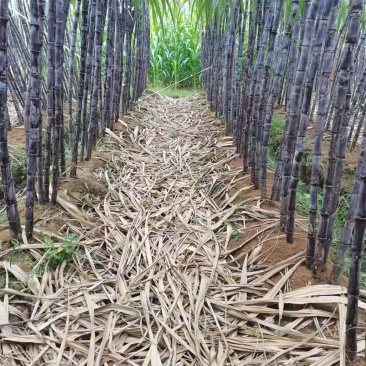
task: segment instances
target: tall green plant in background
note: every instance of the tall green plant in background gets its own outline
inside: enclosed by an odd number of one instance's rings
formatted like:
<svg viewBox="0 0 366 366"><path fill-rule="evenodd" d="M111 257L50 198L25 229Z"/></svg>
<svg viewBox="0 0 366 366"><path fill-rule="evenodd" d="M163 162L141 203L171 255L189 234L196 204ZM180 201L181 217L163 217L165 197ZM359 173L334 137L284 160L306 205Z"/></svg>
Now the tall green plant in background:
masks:
<svg viewBox="0 0 366 366"><path fill-rule="evenodd" d="M159 21L152 22L151 31L151 51L149 75L149 84L152 86L166 86L180 82L181 80L187 79L174 86L177 88L187 88L200 86L201 82L199 73L201 68L200 61L201 46L200 35L200 31L196 21L183 3L177 2L172 7L169 16L164 17L163 24Z"/></svg>

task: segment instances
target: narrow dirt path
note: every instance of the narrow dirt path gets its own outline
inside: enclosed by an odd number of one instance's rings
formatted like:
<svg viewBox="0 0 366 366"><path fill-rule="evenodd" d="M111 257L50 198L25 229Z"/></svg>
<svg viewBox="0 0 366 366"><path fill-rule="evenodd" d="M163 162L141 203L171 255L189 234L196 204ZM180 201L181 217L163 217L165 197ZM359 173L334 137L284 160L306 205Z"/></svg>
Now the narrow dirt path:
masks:
<svg viewBox="0 0 366 366"><path fill-rule="evenodd" d="M0 291L6 294L0 305L0 339L2 364L41 365L218 365L330 365L339 363L341 356L339 334L339 324L344 323L345 305L344 289L338 286L320 285L291 290L289 280L305 260L302 251L272 266L265 265L262 253L268 241L262 234L275 231L279 218L275 212L261 207L245 177L232 164L236 157L230 138L224 135L221 122L215 119L202 95L179 100L148 94L125 120L116 124L117 131L109 133L99 148L110 158L104 161L93 179L106 183L109 192L102 198L94 195L76 196L70 192L61 197L60 203L74 220L67 227L79 236L79 249L72 263L64 263L55 271L45 271L41 280L25 274L20 268L3 262L2 266L25 285L22 294L7 288ZM250 225L262 239L262 244L241 255L241 260L236 261L229 242L237 235L243 235ZM41 239L39 243L23 245L23 251L46 250ZM340 311L317 308L317 304L325 304L338 305ZM47 260L38 254L38 267ZM364 342L360 342L360 350L364 349ZM21 325L8 324L15 320ZM236 193L228 195L234 188ZM18 309L26 307L27 312Z"/></svg>

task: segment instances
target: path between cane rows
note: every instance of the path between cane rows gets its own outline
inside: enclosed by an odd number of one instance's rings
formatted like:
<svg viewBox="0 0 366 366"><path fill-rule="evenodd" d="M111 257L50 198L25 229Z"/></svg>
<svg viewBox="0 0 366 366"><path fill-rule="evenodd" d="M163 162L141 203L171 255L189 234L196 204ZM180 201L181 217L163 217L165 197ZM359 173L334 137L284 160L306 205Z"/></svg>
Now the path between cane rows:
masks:
<svg viewBox="0 0 366 366"><path fill-rule="evenodd" d="M5 261L0 265L24 284L20 294L6 286L0 305L0 365L127 365L325 365L338 364L344 355L345 288L323 284L310 285L305 279L303 247L287 247L278 229L278 212L264 206L236 163L237 158L230 138L224 135L222 123L209 111L203 95L182 99L173 99L155 94L146 94L137 107L98 144L98 169L87 177L82 163L79 174L84 180L64 180L59 201L63 225L54 239L56 247L66 231L77 233L80 248L71 263L64 263L54 271L46 271L41 278ZM34 268L45 268L47 245L39 234L36 242L23 245L23 251L34 257L38 263ZM101 183L105 185L104 196L99 196L90 186ZM43 215L38 222L38 232L49 225ZM304 286L300 287L293 282L294 276L301 277ZM364 348L364 341L359 341L360 354ZM296 231L301 233L302 226L299 220Z"/></svg>

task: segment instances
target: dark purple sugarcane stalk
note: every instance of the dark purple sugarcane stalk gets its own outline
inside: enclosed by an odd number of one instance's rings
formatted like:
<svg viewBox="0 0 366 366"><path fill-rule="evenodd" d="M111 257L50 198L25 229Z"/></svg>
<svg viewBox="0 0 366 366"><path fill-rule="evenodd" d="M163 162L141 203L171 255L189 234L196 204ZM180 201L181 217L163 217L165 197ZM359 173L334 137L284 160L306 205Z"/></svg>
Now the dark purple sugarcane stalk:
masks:
<svg viewBox="0 0 366 366"><path fill-rule="evenodd" d="M343 25L341 30L338 33L337 43L335 55L335 59L333 69L331 74L329 88L328 92L330 95L330 102L327 109L327 120L325 128L327 132L329 131L331 120L334 110L335 90L337 83L337 78L339 74L340 58L341 52L346 34L347 29L346 25L348 25L349 17L349 12L347 18Z"/></svg>
<svg viewBox="0 0 366 366"><path fill-rule="evenodd" d="M216 117L218 116L222 116L223 112L223 104L221 103L222 99L223 87L223 75L222 71L223 65L223 54L225 37L224 34L224 28L223 24L221 24L220 29L220 35L218 45L217 60L216 71L217 69L216 82L216 93L215 97L216 113ZM218 20L219 22L219 17Z"/></svg>
<svg viewBox="0 0 366 366"><path fill-rule="evenodd" d="M366 154L361 151L360 160L360 166L359 189L355 219L354 230L354 237L351 249L351 261L349 275L349 279L347 291L347 300L346 329L346 352L348 360L352 362L357 358L357 336L358 314L360 287L360 281L365 239L366 223ZM359 13L362 13L362 1L355 1L352 6L352 10L356 7L355 2L359 5L358 9ZM351 16L350 22L352 22L352 16L354 12Z"/></svg>
<svg viewBox="0 0 366 366"><path fill-rule="evenodd" d="M222 72L223 74L222 94L223 118L225 122L226 133L231 133L232 126L231 124L229 103L230 105L230 93L232 81L232 67L234 56L234 32L235 28L234 23L237 17L236 13L231 15L227 7L226 24L226 30L224 48L224 53L223 57L224 59ZM236 3L235 12L238 12L237 1Z"/></svg>
<svg viewBox="0 0 366 366"><path fill-rule="evenodd" d="M124 83L122 96L123 100L122 108L122 112L126 113L130 105L131 97L131 87L132 65L133 54L132 49L132 37L135 25L134 12L132 9L132 4L131 0L126 0L126 6L127 10L125 19L126 23L126 62L124 78ZM115 122L118 119L119 101L120 100L119 95L120 92L118 90L117 94L117 98L118 96L116 109ZM123 43L123 37L122 40Z"/></svg>
<svg viewBox="0 0 366 366"><path fill-rule="evenodd" d="M94 134L96 133L97 125L97 114L98 94L100 81L99 79L101 64L101 51L103 31L103 15L102 8L106 2L106 0L97 0L96 11L95 31L94 46L95 46L94 55L95 59L93 67L93 78L94 82L92 90L91 103L91 110L88 129L88 140L86 160L90 160L93 146L94 142Z"/></svg>
<svg viewBox="0 0 366 366"><path fill-rule="evenodd" d="M266 24L264 28L264 32L257 40L258 44L263 44L260 48L262 51L257 50L257 58L253 68L252 65L254 59L251 55L254 50L249 48L248 53L248 77L250 75L250 79L246 79L247 87L244 106L245 120L243 124L244 129L243 166L244 173L248 172L248 167L254 168L255 161L253 161L253 144L256 138L254 126L255 120L253 122L254 106L254 101L256 86L259 81L259 70L263 67L264 54L264 50L269 34L270 23L272 19L269 15L266 20ZM257 12L257 17L260 12L260 3L258 3ZM250 32L254 38L255 30L250 28ZM253 39L251 47L254 47L255 39ZM251 35L249 35L250 39Z"/></svg>
<svg viewBox="0 0 366 366"><path fill-rule="evenodd" d="M149 5L147 0L144 0L145 4L145 32L144 30L145 38L145 42L144 58L145 62L144 67L144 74L142 88L140 92L141 96L143 92L147 86L148 76L148 71L150 63L150 43L151 38L150 33L151 33L150 24L150 14Z"/></svg>
<svg viewBox="0 0 366 366"><path fill-rule="evenodd" d="M216 97L215 90L217 90L217 75L216 71L218 62L217 59L219 44L219 38L220 30L216 27L213 25L212 28L212 38L210 46L212 50L212 61L210 67L212 64L212 68L210 69L211 75L211 80L209 81L210 85L210 99L211 103L210 104L212 109L216 111ZM216 17L217 15L215 13L215 17L213 21L214 24L216 23Z"/></svg>
<svg viewBox="0 0 366 366"><path fill-rule="evenodd" d="M102 132L104 136L106 126L110 128L109 124L111 112L111 102L110 104L111 94L112 77L113 69L113 60L114 50L116 14L116 0L109 0L108 13L107 38L107 42L105 64L105 71L104 96L102 126Z"/></svg>
<svg viewBox="0 0 366 366"><path fill-rule="evenodd" d="M276 99L277 99L282 87L287 63L290 50L292 36L293 32L297 34L299 33L300 21L298 20L296 15L299 7L299 1L293 1L291 8L291 12L287 27L282 41L280 54L277 59L277 63L267 105L263 130L263 140L261 156L261 170L260 174L261 182L261 194L262 198L267 198L267 176L268 154L268 149L271 126Z"/></svg>
<svg viewBox="0 0 366 366"><path fill-rule="evenodd" d="M142 72L142 61L143 57L142 52L142 46L143 38L142 26L143 6L142 1L139 1L136 13L136 23L134 35L135 40L136 44L136 51L135 49L136 54L135 71L134 75L132 95L132 101L136 102L138 98L138 85L141 78Z"/></svg>
<svg viewBox="0 0 366 366"><path fill-rule="evenodd" d="M44 177L44 187L45 201L48 202L49 200L50 172L52 149L52 130L54 130L55 122L55 102L54 98L55 76L55 26L54 28L55 20L55 0L49 0L48 5L48 38L47 73L47 119L45 145Z"/></svg>
<svg viewBox="0 0 366 366"><path fill-rule="evenodd" d="M64 13L62 0L55 0L56 5L55 18L55 76L54 94L55 110L55 123L53 145L52 189L51 202L56 205L57 199L59 176L61 144L62 126L63 115L62 104L62 88L63 66L62 60L63 46Z"/></svg>
<svg viewBox="0 0 366 366"><path fill-rule="evenodd" d="M80 54L79 77L78 82L77 105L77 111L75 120L74 137L72 149L72 155L70 171L70 177L76 177L77 168L78 150L79 142L81 134L81 126L83 106L83 102L85 83L86 66L87 46L88 24L88 18L89 0L82 0L82 18L81 27Z"/></svg>
<svg viewBox="0 0 366 366"><path fill-rule="evenodd" d="M41 61L39 33L39 10L37 0L31 0L30 5L30 44L31 64L30 87L30 94L29 101L30 105L29 124L29 133L27 169L26 205L26 219L25 230L27 238L32 238L33 232L34 215L33 211L35 196L35 180L37 172L37 161L39 145L40 125L42 125L41 90L40 63Z"/></svg>
<svg viewBox="0 0 366 366"><path fill-rule="evenodd" d="M351 246L352 238L352 234L354 229L355 223L355 218L359 197L361 181L360 177L361 171L363 167L364 156L366 152L366 108L365 106L363 113L360 123L363 127L363 131L362 142L360 152L360 156L356 170L352 194L349 209L347 214L346 221L343 228L340 244L333 262L332 273L331 272L330 282L334 284L338 284L343 267L345 258Z"/></svg>
<svg viewBox="0 0 366 366"><path fill-rule="evenodd" d="M234 139L234 119L237 107L236 100L236 66L238 59L238 54L236 53L237 49L237 38L236 36L239 29L239 19L241 18L240 14L241 6L240 0L237 0L234 11L234 23L232 28L231 47L231 53L232 55L230 65L229 73L229 77L231 81L228 88L228 106L229 126L229 130Z"/></svg>
<svg viewBox="0 0 366 366"><path fill-rule="evenodd" d="M73 146L74 135L73 130L73 109L72 105L73 97L74 71L75 73L75 51L76 45L77 31L80 13L80 8L81 0L77 0L75 10L75 12L72 29L71 48L69 54L69 75L68 106L68 126L69 140L70 150Z"/></svg>
<svg viewBox="0 0 366 366"><path fill-rule="evenodd" d="M261 94L266 50L269 39L271 27L274 20L275 2L276 1L272 0L269 5L269 9L265 11L266 17L263 33L261 36L260 46L255 64L251 88L251 95L250 102L253 106L251 112L247 118L250 118L249 124L250 138L250 157L251 177L251 181L257 190L259 187L259 178L256 174L258 161L257 160L257 143L259 136L259 127L260 123L259 116L259 109ZM268 6L268 0L265 0L264 6L266 10Z"/></svg>
<svg viewBox="0 0 366 366"><path fill-rule="evenodd" d="M257 139L256 142L256 158L254 176L255 185L259 188L260 177L260 173L263 168L261 155L262 151L263 133L265 121L265 116L264 109L266 104L268 105L270 82L270 78L271 68L274 61L275 44L281 13L282 15L283 0L279 0L276 7L274 11L270 32L267 51L267 58L265 62L264 68L263 81L261 85L259 102L258 109ZM263 189L262 188L262 197L267 195L263 195ZM273 103L276 102L274 98Z"/></svg>
<svg viewBox="0 0 366 366"><path fill-rule="evenodd" d="M215 38L212 45L213 49L213 53L212 74L212 84L211 88L212 92L211 103L212 108L215 110L215 114L217 115L218 110L219 78L220 73L219 64L219 55L222 32L221 28L214 25L215 34ZM215 15L214 23L218 22L217 21L217 15Z"/></svg>
<svg viewBox="0 0 366 366"><path fill-rule="evenodd" d="M297 68L299 53L298 45L300 37L300 42L301 44L304 33L303 29L304 27L304 20L308 11L311 2L310 0L306 0L304 10L299 14L298 19L299 23L297 32L293 31L291 39L291 45L289 59L288 64L289 62L286 84L286 90L285 107L286 111L285 126L282 137L281 144L278 154L277 161L272 188L271 199L273 201L280 201L280 197L282 184L282 176L284 165L288 130L289 126L289 112L290 104L289 102L294 79Z"/></svg>
<svg viewBox="0 0 366 366"><path fill-rule="evenodd" d="M308 63L308 55L311 49L311 42L314 25L317 15L319 3L319 0L312 0L305 22L304 34L300 48L300 54L293 87L291 93L291 98L289 102L288 119L288 132L286 138L286 150L282 175L281 198L281 203L280 226L281 230L285 232L288 215L288 210L289 194L292 166L295 150L295 144L299 125L302 87L305 80L307 63Z"/></svg>
<svg viewBox="0 0 366 366"><path fill-rule="evenodd" d="M238 154L240 150L240 144L241 134L240 136L241 127L239 126L240 122L241 115L243 107L241 103L242 101L242 95L244 90L244 86L242 85L243 75L243 63L244 43L246 27L246 15L248 11L249 2L245 3L244 15L240 5L238 28L239 35L238 36L237 63L235 80L236 84L235 91L235 103L234 101L235 107L233 118L233 133L234 143L237 149Z"/></svg>
<svg viewBox="0 0 366 366"><path fill-rule="evenodd" d="M9 19L8 6L8 0L0 0L0 141L1 173L4 196L4 201L6 208L7 216L9 227L10 237L17 239L21 233L21 228L13 177L11 168L11 164L8 146L7 131L8 124L7 103L7 51L8 41L7 37L8 33L8 23Z"/></svg>
<svg viewBox="0 0 366 366"><path fill-rule="evenodd" d="M309 210L309 217L308 236L306 265L310 270L313 266L316 238L316 224L318 208L317 205L319 186L321 164L323 145L323 136L325 127L327 112L327 108L329 101L329 96L327 92L329 85L333 65L337 42L337 26L339 11L339 6L340 0L333 0L333 1L323 53L323 61L320 75L319 96L317 116L315 130L315 138L313 152L310 195Z"/></svg>
<svg viewBox="0 0 366 366"><path fill-rule="evenodd" d="M38 0L39 22L39 71L41 99L40 104L41 114L43 110L43 100L46 100L43 97L43 76L42 72L43 60L43 49L45 17L45 0ZM39 123L39 134L37 154L37 173L38 191L38 195L39 203L43 204L45 203L44 180L44 174L43 151L43 128L41 123ZM41 117L41 121L42 123L42 115Z"/></svg>
<svg viewBox="0 0 366 366"><path fill-rule="evenodd" d="M287 111L288 111L290 99L291 99L291 94L294 82L297 69L299 55L298 44L296 44L296 50L291 49L290 54L290 61L289 68L286 80L286 95L285 102L286 112L286 116L288 115ZM305 22L307 15L309 9L311 4L311 0L305 0L305 6L302 12L301 20L300 33L300 44L302 44L305 31Z"/></svg>
<svg viewBox="0 0 366 366"><path fill-rule="evenodd" d="M97 140L101 135L102 131L102 126L103 104L103 89L104 81L103 79L104 73L102 73L102 68L100 66L98 76L98 99L97 103L99 103L99 107L97 106L96 129L93 138L93 146L96 146ZM104 39L104 31L107 13L108 7L108 0L102 2L102 26L101 24L102 31L102 35L100 41L100 46L102 51ZM103 61L101 55L101 66ZM105 69L105 63L104 67ZM105 62L105 58L104 61Z"/></svg>
<svg viewBox="0 0 366 366"><path fill-rule="evenodd" d="M94 46L95 21L96 15L96 0L92 0L91 5L89 23L88 31L87 50L86 62L85 71L84 90L83 95L82 118L81 144L80 158L82 162L84 159L84 152L86 147L87 141L87 113L88 99L89 89L91 81L92 67L92 62Z"/></svg>
<svg viewBox="0 0 366 366"><path fill-rule="evenodd" d="M114 55L112 87L111 93L110 106L111 113L109 123L109 128L113 129L113 124L116 119L116 115L117 107L119 99L118 93L119 89L119 84L123 84L122 67L123 60L122 60L124 40L124 31L126 20L125 1L122 2L122 7L117 7L117 12L115 30L115 48ZM122 111L123 109L123 100L122 102Z"/></svg>
<svg viewBox="0 0 366 366"><path fill-rule="evenodd" d="M25 94L24 114L25 139L26 160L28 160L29 154L29 143L30 123L30 102L31 86L30 79L28 79L27 85L26 96Z"/></svg>
<svg viewBox="0 0 366 366"><path fill-rule="evenodd" d="M247 117L251 115L250 96L250 91L251 85L250 81L252 78L252 66L254 57L255 35L253 9L250 7L249 18L249 37L247 49L247 55L245 72L245 76L243 82L243 87L245 90L243 93L243 111L240 120L240 125L241 137L241 142L243 154L243 173L247 173L249 169L249 123L250 119Z"/></svg>
<svg viewBox="0 0 366 366"><path fill-rule="evenodd" d="M63 110L64 95L68 95L68 92L66 88L68 82L64 58L65 58L64 52L65 36L66 38L68 47L70 50L70 45L69 38L67 32L67 23L70 1L68 0L63 0L63 14L62 37L61 64L61 112L62 110L61 117L60 146L60 168L62 176L66 176L66 168L65 145L65 141L64 137L65 125Z"/></svg>
<svg viewBox="0 0 366 366"><path fill-rule="evenodd" d="M142 21L141 30L142 34L141 35L141 47L139 51L140 53L140 58L141 62L140 73L137 83L136 90L137 88L135 99L136 97L136 102L138 99L142 94L145 87L146 64L146 45L147 41L146 20L147 22L146 13L147 9L146 2L145 0L142 0L142 6L141 23Z"/></svg>
<svg viewBox="0 0 366 366"><path fill-rule="evenodd" d="M263 2L267 0L258 0L256 4L253 4L253 6L256 5L256 18L255 31L256 47L256 51L257 55L258 55L261 43L261 38L263 33L264 19L265 15L263 11Z"/></svg>

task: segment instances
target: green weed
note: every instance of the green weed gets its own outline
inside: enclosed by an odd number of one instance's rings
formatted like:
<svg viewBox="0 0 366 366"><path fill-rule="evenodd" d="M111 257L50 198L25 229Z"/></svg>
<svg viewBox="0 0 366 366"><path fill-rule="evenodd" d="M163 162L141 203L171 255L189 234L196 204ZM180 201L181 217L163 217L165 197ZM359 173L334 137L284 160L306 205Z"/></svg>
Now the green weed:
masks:
<svg viewBox="0 0 366 366"><path fill-rule="evenodd" d="M345 191L343 196L342 194L337 210L336 217L336 221L334 227L333 238L332 243L334 248L338 247L340 243L344 226L347 218L349 207L349 203L351 198L351 194L346 192Z"/></svg>
<svg viewBox="0 0 366 366"><path fill-rule="evenodd" d="M296 209L300 214L305 216L308 215L309 211L310 190L310 187L306 184L300 181L298 184L297 190L296 201ZM322 194L318 194L318 205L320 204L321 206L322 198Z"/></svg>
<svg viewBox="0 0 366 366"><path fill-rule="evenodd" d="M55 247L55 246L51 237L47 235L44 238L45 243L50 248L45 252L46 265L50 270L56 269L59 265L65 261L70 261L74 252L75 254L77 247L75 241L77 237L75 234L70 234L64 238L60 247Z"/></svg>
<svg viewBox="0 0 366 366"><path fill-rule="evenodd" d="M238 230L234 230L231 235L231 238L235 240L236 241L238 241L240 239L241 235L241 234Z"/></svg>
<svg viewBox="0 0 366 366"><path fill-rule="evenodd" d="M270 136L268 150L269 156L276 161L279 151L280 151L283 133L285 126L285 116L281 114L277 114L279 115L274 115L273 119L272 119Z"/></svg>
<svg viewBox="0 0 366 366"><path fill-rule="evenodd" d="M25 156L21 157L16 160L15 159L12 165L12 169L14 182L16 186L22 183L26 180L27 174L27 168Z"/></svg>
<svg viewBox="0 0 366 366"><path fill-rule="evenodd" d="M224 219L222 223L222 226L221 226L224 231L226 231L229 224L229 220L228 219Z"/></svg>
<svg viewBox="0 0 366 366"><path fill-rule="evenodd" d="M177 132L174 130L170 132L169 137L174 139L177 138Z"/></svg>
<svg viewBox="0 0 366 366"><path fill-rule="evenodd" d="M24 288L24 287L23 283L22 283L18 281L15 281L11 283L11 288L12 288L17 291L19 292L23 290Z"/></svg>
<svg viewBox="0 0 366 366"><path fill-rule="evenodd" d="M362 269L363 269L360 276L360 282L361 286L366 287L366 274L365 270L366 266L366 259L364 259L362 263ZM345 259L343 267L343 275L348 276L350 268L351 260L351 259L348 255Z"/></svg>
<svg viewBox="0 0 366 366"><path fill-rule="evenodd" d="M215 183L212 190L214 194L215 193L216 193L220 191L224 188L225 188L225 185L222 183Z"/></svg>
<svg viewBox="0 0 366 366"><path fill-rule="evenodd" d="M11 239L10 241L12 248L11 252L9 256L9 257L10 267L14 261L15 252L16 252L20 245L20 242L16 239ZM19 262L20 260L21 253L19 249L19 251Z"/></svg>

